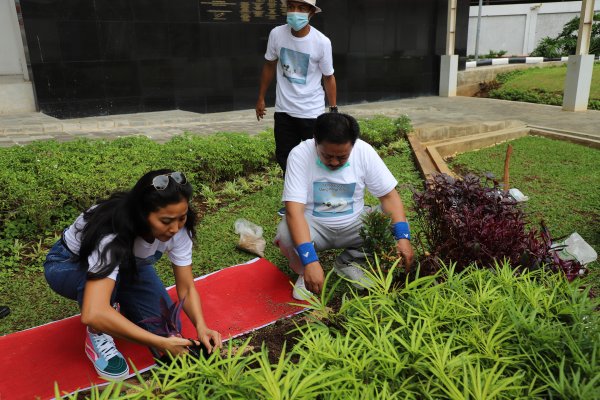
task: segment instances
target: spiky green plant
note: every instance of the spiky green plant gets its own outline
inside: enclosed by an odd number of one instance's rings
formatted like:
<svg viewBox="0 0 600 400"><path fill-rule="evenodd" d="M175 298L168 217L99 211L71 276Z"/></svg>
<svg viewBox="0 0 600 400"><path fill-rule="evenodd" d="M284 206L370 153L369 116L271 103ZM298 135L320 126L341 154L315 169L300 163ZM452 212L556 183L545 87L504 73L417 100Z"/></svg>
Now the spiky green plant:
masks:
<svg viewBox="0 0 600 400"><path fill-rule="evenodd" d="M119 396L117 389L129 388L128 384L111 384L103 392L95 389L89 394L92 399L106 398L249 399L353 399L357 398L448 399L596 399L600 389L600 317L597 311L600 301L589 297L589 292L559 276L543 270L529 271L517 275L506 261L488 269L469 268L462 270L453 265L443 265L435 276L418 276L399 287L388 286L394 268L384 274L375 257L370 274L377 281L366 295L350 290L339 311L341 318L335 323L325 320L316 320L297 327L297 342L283 351L276 363L270 364L266 346L253 353L233 352L231 344L228 351L217 352L207 361L185 357L179 365L165 365L152 371L151 377Z"/></svg>

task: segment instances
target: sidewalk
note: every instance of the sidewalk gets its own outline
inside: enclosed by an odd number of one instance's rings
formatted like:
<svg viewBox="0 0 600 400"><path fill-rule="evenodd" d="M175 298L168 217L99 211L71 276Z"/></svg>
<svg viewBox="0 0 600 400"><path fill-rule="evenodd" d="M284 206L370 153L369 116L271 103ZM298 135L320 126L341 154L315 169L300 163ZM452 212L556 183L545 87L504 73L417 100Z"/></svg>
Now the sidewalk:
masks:
<svg viewBox="0 0 600 400"><path fill-rule="evenodd" d="M17 144L22 145L37 140L55 139L61 141L71 140L81 137L97 139L109 139L132 135L144 135L162 143L186 131L198 134L209 134L217 132L243 132L255 134L273 127L273 107L267 110L267 117L258 123L253 109L209 114L201 114L178 110L61 120L39 113L0 116L0 147L7 147ZM600 111L572 112L563 111L560 107L482 98L462 97L445 98L434 96L423 97L340 106L340 111L359 117L367 117L379 114L394 117L404 114L408 115L416 128L420 128L450 125L467 125L475 123L515 120L525 124L566 131L577 132L600 137Z"/></svg>

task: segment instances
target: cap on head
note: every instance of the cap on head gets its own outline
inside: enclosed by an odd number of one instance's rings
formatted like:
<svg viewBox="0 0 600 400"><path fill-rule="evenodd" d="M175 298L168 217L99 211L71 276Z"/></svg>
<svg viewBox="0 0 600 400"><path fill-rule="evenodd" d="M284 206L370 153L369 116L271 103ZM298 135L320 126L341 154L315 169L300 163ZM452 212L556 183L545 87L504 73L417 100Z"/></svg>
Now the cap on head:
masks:
<svg viewBox="0 0 600 400"><path fill-rule="evenodd" d="M322 10L318 7L316 5L316 0L290 0L296 2L309 4L315 8L315 14L321 12ZM287 1L289 0L282 0L283 5L287 7Z"/></svg>

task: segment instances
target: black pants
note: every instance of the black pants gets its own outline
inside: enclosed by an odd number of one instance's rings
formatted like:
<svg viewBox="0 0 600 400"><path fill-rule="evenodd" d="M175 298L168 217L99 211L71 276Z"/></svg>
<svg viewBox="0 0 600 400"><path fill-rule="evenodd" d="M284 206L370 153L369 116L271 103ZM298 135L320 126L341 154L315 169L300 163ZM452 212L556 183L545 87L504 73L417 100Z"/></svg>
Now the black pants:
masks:
<svg viewBox="0 0 600 400"><path fill-rule="evenodd" d="M276 112L274 115L274 132L276 148L275 153L277 162L285 173L287 160L290 151L302 141L313 138L313 136L316 119L307 119L294 117L282 112Z"/></svg>

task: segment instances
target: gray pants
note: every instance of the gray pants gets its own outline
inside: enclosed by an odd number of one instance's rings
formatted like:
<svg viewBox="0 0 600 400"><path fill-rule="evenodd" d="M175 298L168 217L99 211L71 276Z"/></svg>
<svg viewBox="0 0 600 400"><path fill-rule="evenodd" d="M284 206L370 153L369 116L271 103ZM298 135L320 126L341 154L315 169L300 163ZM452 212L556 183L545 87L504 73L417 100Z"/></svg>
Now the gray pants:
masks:
<svg viewBox="0 0 600 400"><path fill-rule="evenodd" d="M364 265L365 255L362 248L363 241L359 234L360 227L362 226L362 220L359 216L352 224L338 228L333 228L325 226L321 223L305 213L305 217L309 227L311 239L314 243L315 248L317 252L330 249L345 249L336 259L336 263L343 264L348 264L352 262L356 262ZM300 260L291 237L285 216L279 224L274 242L280 249L281 253L288 259L290 268L300 275L304 274L304 267ZM365 207L363 213L371 211L370 207Z"/></svg>

